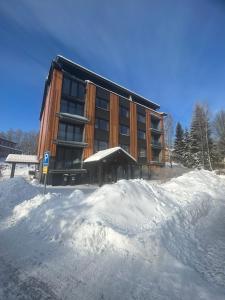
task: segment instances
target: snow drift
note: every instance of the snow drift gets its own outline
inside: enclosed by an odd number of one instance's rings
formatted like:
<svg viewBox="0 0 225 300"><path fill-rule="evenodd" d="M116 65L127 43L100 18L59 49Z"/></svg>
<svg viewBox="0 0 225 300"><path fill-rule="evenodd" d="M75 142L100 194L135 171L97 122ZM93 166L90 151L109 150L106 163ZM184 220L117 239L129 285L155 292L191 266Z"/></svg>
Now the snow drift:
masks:
<svg viewBox="0 0 225 300"><path fill-rule="evenodd" d="M19 272L17 280L20 284L15 284L14 288L0 285L0 294L14 296L18 293L26 295L25 291L19 287L33 283L45 287L41 289L41 298L52 299L202 299L224 299L225 281L225 179L207 171L193 171L163 184L159 184L140 180L122 180L112 185L106 185L89 194L85 193L81 190L74 190L69 196L62 193L51 193L42 196L37 188L18 178L11 181L0 182L0 208L8 207L1 215L0 226L0 259L8 268L14 264Z"/></svg>

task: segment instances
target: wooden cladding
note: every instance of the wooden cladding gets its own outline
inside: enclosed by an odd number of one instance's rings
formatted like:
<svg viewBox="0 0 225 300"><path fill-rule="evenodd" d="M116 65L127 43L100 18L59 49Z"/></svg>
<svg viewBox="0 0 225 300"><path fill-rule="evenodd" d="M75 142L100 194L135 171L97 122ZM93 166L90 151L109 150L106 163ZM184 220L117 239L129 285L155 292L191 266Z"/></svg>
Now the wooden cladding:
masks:
<svg viewBox="0 0 225 300"><path fill-rule="evenodd" d="M52 142L57 138L58 126L59 119L55 116L60 110L61 91L62 87L62 80L63 76L61 71L54 69L52 75L52 79L48 89L45 101L45 106L42 114L40 132L39 136L38 151L38 159L42 159L45 151L50 151L53 158L56 154L56 145Z"/></svg>
<svg viewBox="0 0 225 300"><path fill-rule="evenodd" d="M95 119L95 112L96 92L96 88L94 84L90 83L87 84L86 100L85 109L86 117L87 117L89 121L85 126L85 142L89 145L84 149L83 154L83 160L85 159L94 153L94 139Z"/></svg>
<svg viewBox="0 0 225 300"><path fill-rule="evenodd" d="M137 147L137 107L136 103L132 102L130 102L130 154L136 159L138 158Z"/></svg>
<svg viewBox="0 0 225 300"><path fill-rule="evenodd" d="M161 117L160 122L160 127L162 131L161 137L162 151L162 155L161 160L163 164L165 161L165 148L164 133L164 122L163 117Z"/></svg>
<svg viewBox="0 0 225 300"><path fill-rule="evenodd" d="M112 93L110 95L110 123L109 142L109 148L114 147L119 145L119 96Z"/></svg>
<svg viewBox="0 0 225 300"><path fill-rule="evenodd" d="M151 113L147 108L146 110L146 142L147 158L147 162L149 162L152 160L152 156L151 139Z"/></svg>

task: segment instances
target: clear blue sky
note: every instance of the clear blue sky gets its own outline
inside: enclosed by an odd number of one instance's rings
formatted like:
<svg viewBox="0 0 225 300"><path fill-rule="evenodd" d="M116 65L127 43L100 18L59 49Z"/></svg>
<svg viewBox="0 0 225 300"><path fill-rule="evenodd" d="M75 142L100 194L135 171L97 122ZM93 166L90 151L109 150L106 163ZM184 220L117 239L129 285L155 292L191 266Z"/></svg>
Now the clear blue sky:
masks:
<svg viewBox="0 0 225 300"><path fill-rule="evenodd" d="M57 0L9 0L0 2L0 57L1 61L0 78L0 102L1 106L0 130L20 128L24 130L39 129L39 113L42 99L44 83L52 58L60 54L114 81L151 99L161 105L161 110L172 113L176 121L181 121L184 126L189 124L193 106L197 100L208 101L213 112L225 107L225 1L221 0L145 0L118 0L91 0L65 0L61 1Z"/></svg>

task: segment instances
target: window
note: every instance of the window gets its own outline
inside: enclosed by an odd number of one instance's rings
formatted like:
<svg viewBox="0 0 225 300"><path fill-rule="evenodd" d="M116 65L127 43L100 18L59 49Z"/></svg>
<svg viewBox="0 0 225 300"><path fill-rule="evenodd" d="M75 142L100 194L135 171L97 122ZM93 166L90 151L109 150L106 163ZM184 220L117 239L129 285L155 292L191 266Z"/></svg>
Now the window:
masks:
<svg viewBox="0 0 225 300"><path fill-rule="evenodd" d="M107 149L108 147L108 143L106 141L96 140L95 140L94 144L95 152L96 152Z"/></svg>
<svg viewBox="0 0 225 300"><path fill-rule="evenodd" d="M60 123L59 125L58 138L61 140L70 141L74 141L81 142L83 138L83 127L81 126L69 124L64 123Z"/></svg>
<svg viewBox="0 0 225 300"><path fill-rule="evenodd" d="M139 157L142 158L146 158L146 149L144 148L140 148L139 151Z"/></svg>
<svg viewBox="0 0 225 300"><path fill-rule="evenodd" d="M145 115L138 113L137 116L138 122L145 123Z"/></svg>
<svg viewBox="0 0 225 300"><path fill-rule="evenodd" d="M124 107L125 106L120 106L120 116L122 117L129 118L129 112L128 108Z"/></svg>
<svg viewBox="0 0 225 300"><path fill-rule="evenodd" d="M64 77L63 82L63 86L62 90L63 94L69 96L73 97L84 100L85 88L85 87L83 83L73 79L67 78L69 77Z"/></svg>
<svg viewBox="0 0 225 300"><path fill-rule="evenodd" d="M56 159L56 163L55 168L58 169L73 169L80 168L81 166L81 160L82 150L80 149L69 148L65 148L61 146L58 146L57 149Z"/></svg>
<svg viewBox="0 0 225 300"><path fill-rule="evenodd" d="M108 131L109 129L109 122L107 120L96 118L95 123L95 128L96 128Z"/></svg>
<svg viewBox="0 0 225 300"><path fill-rule="evenodd" d="M63 83L63 88L62 89L64 94L65 94L69 95L70 93L70 86L71 82L69 78L65 77L64 76Z"/></svg>
<svg viewBox="0 0 225 300"><path fill-rule="evenodd" d="M59 124L58 138L62 140L66 140L66 124L62 123Z"/></svg>
<svg viewBox="0 0 225 300"><path fill-rule="evenodd" d="M153 149L152 150L152 160L158 162L160 162L160 155L161 151Z"/></svg>
<svg viewBox="0 0 225 300"><path fill-rule="evenodd" d="M138 138L141 139L146 139L146 136L145 131L139 130L138 131Z"/></svg>
<svg viewBox="0 0 225 300"><path fill-rule="evenodd" d="M124 125L120 125L120 134L125 135L129 135L129 127L128 127Z"/></svg>
<svg viewBox="0 0 225 300"><path fill-rule="evenodd" d="M156 117L152 115L151 116L151 128L153 129L160 130L160 119L159 119Z"/></svg>
<svg viewBox="0 0 225 300"><path fill-rule="evenodd" d="M96 107L101 108L107 110L109 109L109 104L108 100L102 98L96 97Z"/></svg>
<svg viewBox="0 0 225 300"><path fill-rule="evenodd" d="M122 144L119 146L129 153L129 145L123 144Z"/></svg>
<svg viewBox="0 0 225 300"><path fill-rule="evenodd" d="M160 139L161 138L155 135L152 135L151 138L151 142L152 144L157 146L161 146Z"/></svg>
<svg viewBox="0 0 225 300"><path fill-rule="evenodd" d="M63 99L61 101L61 106L60 111L64 113L68 113L78 115L84 115L84 104L77 102L70 101Z"/></svg>

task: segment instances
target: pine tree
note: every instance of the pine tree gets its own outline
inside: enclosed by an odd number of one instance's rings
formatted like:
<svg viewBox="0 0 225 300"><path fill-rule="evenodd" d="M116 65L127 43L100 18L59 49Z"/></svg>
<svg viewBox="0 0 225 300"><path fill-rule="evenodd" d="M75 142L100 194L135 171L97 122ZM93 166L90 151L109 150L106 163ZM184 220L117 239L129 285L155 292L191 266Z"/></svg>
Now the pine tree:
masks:
<svg viewBox="0 0 225 300"><path fill-rule="evenodd" d="M183 163L184 144L184 132L181 124L178 122L176 126L175 140L174 143L174 152L173 150L174 159L176 162Z"/></svg>
<svg viewBox="0 0 225 300"><path fill-rule="evenodd" d="M184 134L183 140L184 146L183 155L182 162L183 160L183 165L189 168L190 166L191 168L191 162L190 164L191 159L190 144L190 135L188 130L186 127Z"/></svg>
<svg viewBox="0 0 225 300"><path fill-rule="evenodd" d="M190 151L191 155L190 164L192 167L201 168L212 170L212 153L213 143L211 137L211 133L208 114L209 115L207 106L200 104L196 104L193 115L192 120L190 134Z"/></svg>

